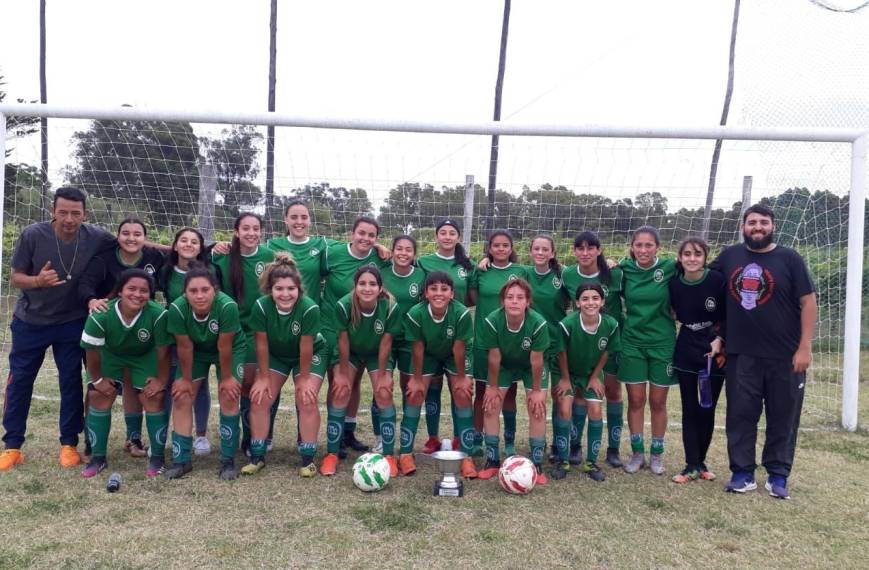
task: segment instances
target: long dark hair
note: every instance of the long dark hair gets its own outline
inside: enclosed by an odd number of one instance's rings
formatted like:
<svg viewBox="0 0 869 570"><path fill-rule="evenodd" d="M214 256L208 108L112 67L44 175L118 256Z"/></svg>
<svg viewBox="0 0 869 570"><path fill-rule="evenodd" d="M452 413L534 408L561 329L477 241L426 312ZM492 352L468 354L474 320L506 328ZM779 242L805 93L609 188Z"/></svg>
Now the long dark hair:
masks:
<svg viewBox="0 0 869 570"><path fill-rule="evenodd" d="M234 224L235 233L232 238L229 256L230 260L229 271L229 277L232 296L239 302L244 298L244 272L240 241L237 234L241 223L245 218L252 217L257 220L261 229L263 222L262 217L258 214L251 212L243 212L236 217Z"/></svg>
<svg viewBox="0 0 869 570"><path fill-rule="evenodd" d="M196 278L204 278L208 280L210 284L214 287L216 291L220 290L219 282L215 274L210 271L207 264L198 262L193 262L186 273L184 281L184 287L185 293L190 281Z"/></svg>
<svg viewBox="0 0 869 570"><path fill-rule="evenodd" d="M454 248L454 264L462 267L469 272L473 270L473 265L466 253L464 247L461 243L457 243ZM444 226L449 226L456 230L456 231L461 238L462 232L458 225L458 222L450 218L442 218L436 223L435 232L435 238L439 230Z"/></svg>
<svg viewBox="0 0 869 570"><path fill-rule="evenodd" d="M598 280L605 285L609 285L612 279L610 269L603 254L602 246L598 237L594 232L588 231L583 231L574 239L574 250L580 247L584 244L588 247L596 247L600 250L596 259L596 263L598 270Z"/></svg>
<svg viewBox="0 0 869 570"><path fill-rule="evenodd" d="M629 253L630 257L635 260L636 259L632 250L632 246L638 235L643 234L647 234L651 235L656 246L660 246L661 242L659 233L657 229L651 226L646 225L638 228L632 233L630 242Z"/></svg>
<svg viewBox="0 0 869 570"><path fill-rule="evenodd" d="M533 249L533 245L536 240L543 239L548 241L552 250L553 256L550 258L549 263L550 270L554 271L556 275L560 275L561 269L561 265L557 259L556 248L554 240L549 234L537 234L531 241L529 249Z"/></svg>
<svg viewBox="0 0 869 570"><path fill-rule="evenodd" d="M486 254L490 262L494 262L491 253L489 252L493 239L500 236L506 237L509 241L511 248L511 252L508 260L515 263L517 261L517 257L514 246L514 242L512 234L507 229L496 229L488 237L486 249Z"/></svg>
<svg viewBox="0 0 869 570"><path fill-rule="evenodd" d="M284 210L284 217L285 219L291 207L298 206L302 206L308 211L308 215L310 219L310 209L307 203L300 199L292 199L286 206ZM288 226L286 229L286 235L291 235Z"/></svg>

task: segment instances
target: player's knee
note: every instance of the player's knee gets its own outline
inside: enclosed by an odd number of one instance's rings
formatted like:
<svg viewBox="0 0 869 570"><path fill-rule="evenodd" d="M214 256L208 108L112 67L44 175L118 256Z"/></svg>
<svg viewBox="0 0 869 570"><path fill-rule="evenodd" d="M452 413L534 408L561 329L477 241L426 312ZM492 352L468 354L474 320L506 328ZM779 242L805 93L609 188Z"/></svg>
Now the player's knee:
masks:
<svg viewBox="0 0 869 570"><path fill-rule="evenodd" d="M393 382L383 382L378 384L374 395L376 404L380 407L387 407L392 405L393 391Z"/></svg>

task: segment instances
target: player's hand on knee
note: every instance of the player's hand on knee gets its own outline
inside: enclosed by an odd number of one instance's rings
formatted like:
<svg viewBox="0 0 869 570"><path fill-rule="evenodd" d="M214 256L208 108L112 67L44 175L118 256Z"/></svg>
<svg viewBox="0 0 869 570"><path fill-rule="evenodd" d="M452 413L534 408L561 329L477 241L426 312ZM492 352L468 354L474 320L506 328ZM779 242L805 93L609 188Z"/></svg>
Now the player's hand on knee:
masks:
<svg viewBox="0 0 869 570"><path fill-rule="evenodd" d="M494 387L490 385L487 385L485 391L483 401L483 407L485 412L493 412L501 410L502 398L501 391L498 387Z"/></svg>
<svg viewBox="0 0 869 570"><path fill-rule="evenodd" d="M456 376L453 385L453 391L459 396L470 401L473 399L473 384L469 378L464 373L460 376Z"/></svg>
<svg viewBox="0 0 869 570"><path fill-rule="evenodd" d="M186 403L192 400L194 390L192 381L181 378L175 381L172 387L171 391L173 399L181 403Z"/></svg>
<svg viewBox="0 0 869 570"><path fill-rule="evenodd" d="M218 388L220 395L230 400L238 400L241 395L241 387L234 377L230 376L221 380Z"/></svg>
<svg viewBox="0 0 869 570"><path fill-rule="evenodd" d="M262 402L263 397L267 397L271 401L272 396L268 379L257 376L257 377L250 389L249 396L250 400L258 405Z"/></svg>
<svg viewBox="0 0 869 570"><path fill-rule="evenodd" d="M543 389L539 389L528 391L527 398L529 414L538 419L545 417L545 400L546 394Z"/></svg>

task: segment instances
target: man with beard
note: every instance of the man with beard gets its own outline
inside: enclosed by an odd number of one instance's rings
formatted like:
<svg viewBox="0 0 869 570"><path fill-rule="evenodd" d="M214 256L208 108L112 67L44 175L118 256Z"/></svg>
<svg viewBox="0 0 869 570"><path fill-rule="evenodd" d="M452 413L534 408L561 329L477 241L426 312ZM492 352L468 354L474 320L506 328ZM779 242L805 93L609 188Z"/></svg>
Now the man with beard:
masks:
<svg viewBox="0 0 869 570"><path fill-rule="evenodd" d="M804 393L805 373L812 360L811 345L818 312L814 288L804 260L795 250L774 243L775 215L770 208L757 204L748 208L743 215L743 244L727 247L710 266L724 273L726 281L726 348L728 355L726 370L726 391L727 401L726 430L732 478L725 488L727 492L744 493L758 488L755 479L757 426L762 410L766 410L766 437L762 454L762 463L768 474L766 489L773 498L789 499L787 483L791 471Z"/></svg>

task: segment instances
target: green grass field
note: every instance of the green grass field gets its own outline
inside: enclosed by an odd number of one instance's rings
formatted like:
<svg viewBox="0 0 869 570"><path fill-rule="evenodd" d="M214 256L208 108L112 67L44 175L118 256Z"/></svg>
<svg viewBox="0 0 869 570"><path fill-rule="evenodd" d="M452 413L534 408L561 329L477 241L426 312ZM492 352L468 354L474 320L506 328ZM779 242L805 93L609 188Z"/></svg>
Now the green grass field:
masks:
<svg viewBox="0 0 869 570"><path fill-rule="evenodd" d="M807 417L799 442L789 502L770 499L763 490L741 497L721 491L728 474L723 430L717 430L709 462L720 480L677 486L668 477L681 467L681 443L676 426L668 433L667 476L658 478L647 471L631 476L606 468L608 479L602 484L579 478L576 472L525 497L507 496L494 481L468 481L464 499L432 498L434 467L421 455L416 476L395 480L380 494L363 494L352 485L349 461L342 464L336 478L299 479L294 420L286 410L279 416L277 445L264 472L231 483L216 480L217 457L195 458L195 472L181 481L144 480L145 460L132 459L122 452L123 418L117 405L109 449L110 471L121 471L125 479L121 492L109 495L104 489L108 472L92 480L82 480L77 469L63 470L56 464L57 401L35 400L31 411L25 465L0 476L4 541L0 542L0 568L43 567L57 568L244 567L481 567L569 567L616 568L749 567L789 568L864 567L869 559L869 434L833 431ZM55 398L54 376L45 375L37 382L36 393ZM861 416L864 426L869 416L869 383L861 388ZM679 422L678 390L670 394L670 419ZM360 436L370 440L369 415L360 413ZM528 451L520 412L519 452ZM283 407L291 406L290 392L285 389ZM215 442L214 412L210 437Z"/></svg>

